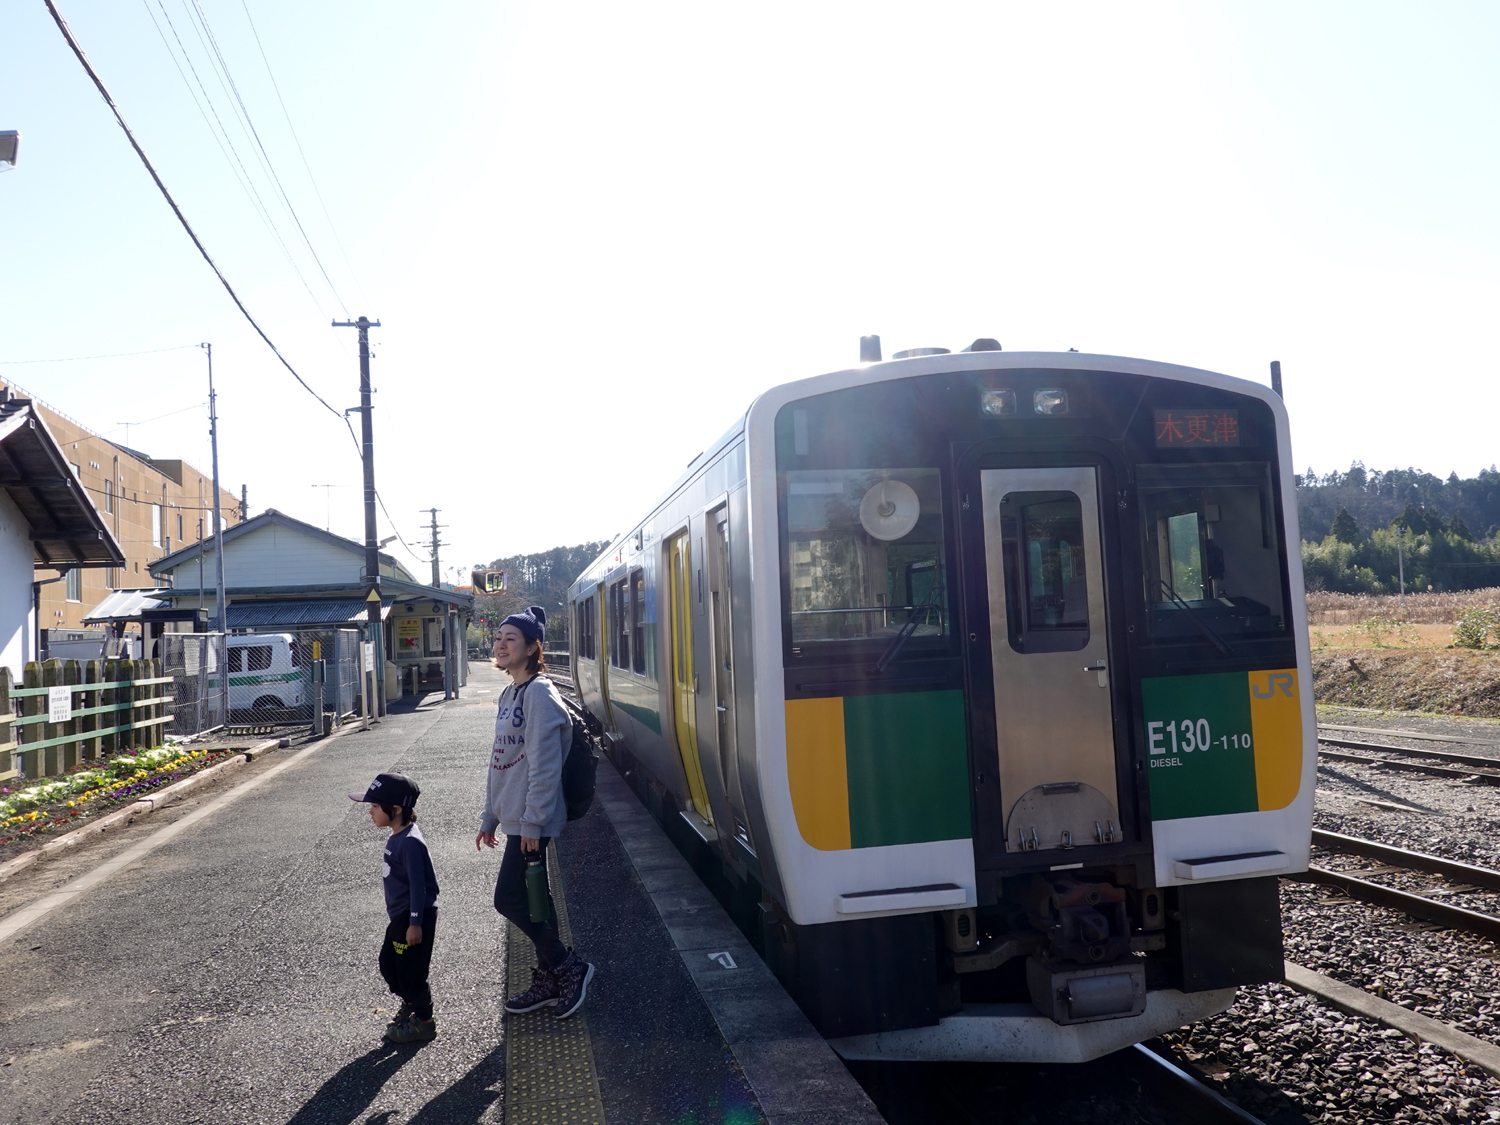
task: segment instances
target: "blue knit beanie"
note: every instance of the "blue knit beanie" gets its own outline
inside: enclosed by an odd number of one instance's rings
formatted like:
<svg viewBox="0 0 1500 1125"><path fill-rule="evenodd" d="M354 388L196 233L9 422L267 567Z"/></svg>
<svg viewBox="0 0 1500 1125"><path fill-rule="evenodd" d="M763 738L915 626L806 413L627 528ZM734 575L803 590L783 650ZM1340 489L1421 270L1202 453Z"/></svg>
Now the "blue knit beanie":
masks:
<svg viewBox="0 0 1500 1125"><path fill-rule="evenodd" d="M525 612L509 615L501 622L501 626L514 625L528 642L544 642L546 615L544 608L540 606L531 606Z"/></svg>

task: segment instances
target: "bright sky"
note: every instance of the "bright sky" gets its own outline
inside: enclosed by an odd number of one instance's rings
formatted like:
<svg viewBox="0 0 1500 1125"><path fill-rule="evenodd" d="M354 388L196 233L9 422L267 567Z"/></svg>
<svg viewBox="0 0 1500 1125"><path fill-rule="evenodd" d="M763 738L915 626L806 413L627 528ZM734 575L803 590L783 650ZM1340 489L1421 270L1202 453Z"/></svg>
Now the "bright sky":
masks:
<svg viewBox="0 0 1500 1125"><path fill-rule="evenodd" d="M1270 359L1282 360L1298 467L1410 466L1466 476L1496 461L1500 381L1489 345L1500 296L1500 7L1490 4L870 4L534 3L456 0L435 7L380 0L57 0L177 200L247 304L303 376L339 411L358 403L354 334L328 320L375 316L377 483L397 529L415 547L427 506L443 509L446 567L620 532L765 388L854 363L860 334L880 333L887 351L997 336L1007 349L1081 350L1185 363L1265 382ZM345 428L296 384L246 325L171 215L39 0L8 4L0 76L0 127L23 131L18 168L0 175L0 374L99 431L130 421L131 446L208 466L202 340L214 342L224 483L299 517L362 538L359 460ZM313 261L212 63L200 11L331 285ZM167 349L157 354L55 365L8 361ZM313 177L309 178L247 18L247 5ZM239 181L252 182L285 250ZM204 116L221 118L233 145L216 140Z"/></svg>

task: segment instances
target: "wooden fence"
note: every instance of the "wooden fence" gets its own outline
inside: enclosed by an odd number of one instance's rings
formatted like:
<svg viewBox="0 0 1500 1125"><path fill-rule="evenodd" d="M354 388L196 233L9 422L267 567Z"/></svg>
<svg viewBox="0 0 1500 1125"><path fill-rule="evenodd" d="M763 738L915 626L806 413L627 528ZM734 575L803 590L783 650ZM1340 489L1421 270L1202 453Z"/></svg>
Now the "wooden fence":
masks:
<svg viewBox="0 0 1500 1125"><path fill-rule="evenodd" d="M161 660L52 660L26 663L22 686L16 686L9 668L0 667L0 781L22 776L33 779L62 774L82 763L130 749L160 746L173 715L166 712L174 697L164 693L174 679L162 676ZM70 717L67 722L52 722L49 704L53 688L69 687Z"/></svg>

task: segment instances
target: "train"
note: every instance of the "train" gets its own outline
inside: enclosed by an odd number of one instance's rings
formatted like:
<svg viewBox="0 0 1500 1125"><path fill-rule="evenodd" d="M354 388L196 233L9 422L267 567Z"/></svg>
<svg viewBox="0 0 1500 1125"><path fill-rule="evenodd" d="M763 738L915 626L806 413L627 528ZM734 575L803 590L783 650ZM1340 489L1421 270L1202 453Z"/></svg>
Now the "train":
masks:
<svg viewBox="0 0 1500 1125"><path fill-rule="evenodd" d="M1241 987L1283 979L1278 878L1307 869L1316 767L1316 729L1287 412L1278 393L1252 381L1163 362L1081 353L1008 352L986 337L959 351L923 347L882 359L877 338L864 338L860 364L768 389L567 591L573 685L616 766L701 870L814 1026L845 1059L1082 1062L1226 1010Z"/></svg>

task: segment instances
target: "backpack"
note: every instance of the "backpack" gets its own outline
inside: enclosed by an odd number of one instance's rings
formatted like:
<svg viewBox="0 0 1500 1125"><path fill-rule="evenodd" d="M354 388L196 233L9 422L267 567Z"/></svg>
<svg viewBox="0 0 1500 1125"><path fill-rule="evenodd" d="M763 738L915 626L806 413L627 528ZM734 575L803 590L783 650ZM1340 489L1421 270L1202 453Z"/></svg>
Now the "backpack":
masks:
<svg viewBox="0 0 1500 1125"><path fill-rule="evenodd" d="M564 702L571 724L571 738L562 767L560 782L569 823L581 819L589 812L595 795L597 758L594 742L579 714ZM537 677L532 678L518 688L516 705L520 705L526 689Z"/></svg>

